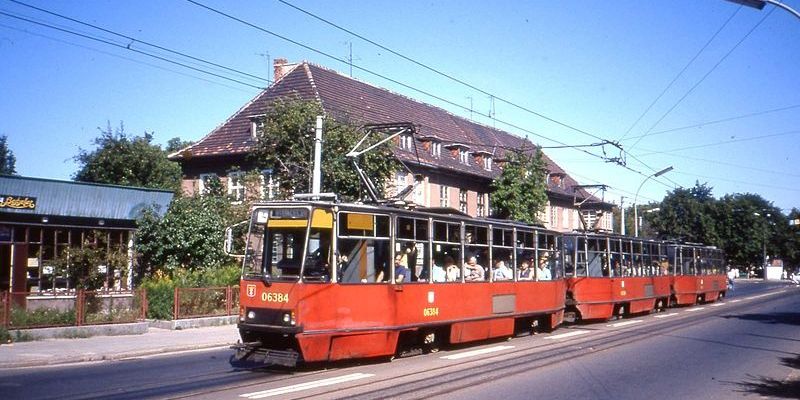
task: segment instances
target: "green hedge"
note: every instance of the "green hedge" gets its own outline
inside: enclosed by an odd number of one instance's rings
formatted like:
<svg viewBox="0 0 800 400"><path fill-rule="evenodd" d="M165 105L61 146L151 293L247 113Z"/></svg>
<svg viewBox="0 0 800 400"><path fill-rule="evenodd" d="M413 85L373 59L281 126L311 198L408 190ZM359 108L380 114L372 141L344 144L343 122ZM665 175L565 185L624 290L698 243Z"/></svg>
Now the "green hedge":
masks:
<svg viewBox="0 0 800 400"><path fill-rule="evenodd" d="M176 271L173 277L159 272L154 276L143 280L140 287L146 289L148 303L147 318L165 320L173 320L174 296L174 288L179 287L218 287L239 285L240 269L238 265L230 265L221 267L193 271L181 270Z"/></svg>

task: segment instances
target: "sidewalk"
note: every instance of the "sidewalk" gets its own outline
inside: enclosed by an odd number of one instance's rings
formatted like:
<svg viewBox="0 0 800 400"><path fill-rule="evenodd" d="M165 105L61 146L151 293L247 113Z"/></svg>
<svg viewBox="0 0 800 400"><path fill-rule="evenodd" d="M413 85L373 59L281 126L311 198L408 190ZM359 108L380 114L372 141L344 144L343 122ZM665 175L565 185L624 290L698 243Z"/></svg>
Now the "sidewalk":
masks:
<svg viewBox="0 0 800 400"><path fill-rule="evenodd" d="M91 361L114 360L132 357L206 348L223 347L236 343L239 337L236 325L224 325L189 329L175 330L148 328L146 333L137 335L113 336L97 336L88 338L68 339L49 339L0 345L0 369L60 364Z"/></svg>

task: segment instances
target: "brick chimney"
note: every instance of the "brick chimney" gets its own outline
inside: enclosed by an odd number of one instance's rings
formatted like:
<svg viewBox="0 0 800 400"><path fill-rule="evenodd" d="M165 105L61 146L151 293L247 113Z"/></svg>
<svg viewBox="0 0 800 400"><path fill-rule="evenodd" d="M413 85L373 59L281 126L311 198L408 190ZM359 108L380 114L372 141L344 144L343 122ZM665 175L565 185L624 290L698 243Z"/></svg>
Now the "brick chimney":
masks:
<svg viewBox="0 0 800 400"><path fill-rule="evenodd" d="M276 82L284 76L295 64L289 64L287 58L275 58L273 63L274 73L273 82Z"/></svg>

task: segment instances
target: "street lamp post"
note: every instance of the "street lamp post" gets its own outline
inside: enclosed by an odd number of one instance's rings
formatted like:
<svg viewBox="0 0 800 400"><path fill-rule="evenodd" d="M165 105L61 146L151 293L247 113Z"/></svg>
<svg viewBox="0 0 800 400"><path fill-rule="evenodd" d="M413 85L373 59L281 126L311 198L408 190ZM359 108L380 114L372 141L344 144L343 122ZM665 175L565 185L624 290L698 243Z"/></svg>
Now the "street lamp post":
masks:
<svg viewBox="0 0 800 400"><path fill-rule="evenodd" d="M800 18L800 13L789 6L778 1L772 0L729 0L727 1L758 9L760 10L764 8L767 3L771 4L775 6L783 9L792 14L798 18Z"/></svg>
<svg viewBox="0 0 800 400"><path fill-rule="evenodd" d="M646 182L651 178L658 177L674 169L670 166L646 177L637 190L635 195L633 204L634 212L634 237L639 237L639 229L638 210L637 206L638 194L641 189Z"/></svg>

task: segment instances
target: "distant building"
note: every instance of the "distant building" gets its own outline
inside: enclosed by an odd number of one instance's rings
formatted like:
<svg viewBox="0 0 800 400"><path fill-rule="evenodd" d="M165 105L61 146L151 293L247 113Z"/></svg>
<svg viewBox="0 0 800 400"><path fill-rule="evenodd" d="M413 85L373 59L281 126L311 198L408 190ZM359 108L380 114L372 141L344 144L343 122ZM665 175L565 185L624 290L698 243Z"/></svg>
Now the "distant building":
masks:
<svg viewBox="0 0 800 400"><path fill-rule="evenodd" d="M284 59L276 59L274 66L274 83L198 142L170 155L170 159L180 162L183 172L183 189L187 194L202 193L208 178L215 176L221 179L230 195L243 200L246 190L242 179L244 172L255 168L246 157L255 144L260 121L272 103L280 98L289 97L318 102L329 118L360 124L410 122L419 127L416 136L402 135L395 141L394 154L413 171L398 171L387 191L393 194L412 183L414 173L422 175L424 181L405 199L427 207L450 207L477 217L488 216L491 209L490 184L502 171L506 148L532 149L535 145L527 140L452 114L442 109L357 80L307 62L290 64ZM539 218L549 228L565 232L581 228L580 215L592 226L606 230L612 230L611 205L591 195L553 161L545 156L548 171L547 182L548 205ZM273 183L270 171L263 171L263 185L259 190L268 198L272 193ZM242 172L229 172L233 166L238 166Z"/></svg>
<svg viewBox="0 0 800 400"><path fill-rule="evenodd" d="M151 189L94 184L15 176L0 175L0 291L25 292L67 292L72 289L68 275L54 266L54 260L67 249L82 246L86 240L98 241L106 245L109 252L118 252L124 254L128 261L127 270L113 271L102 265L97 266L99 274L106 273L105 286L110 289L131 287L133 253L132 248L136 227L136 220L144 209L151 206L163 214L167 209L173 196L173 192Z"/></svg>

